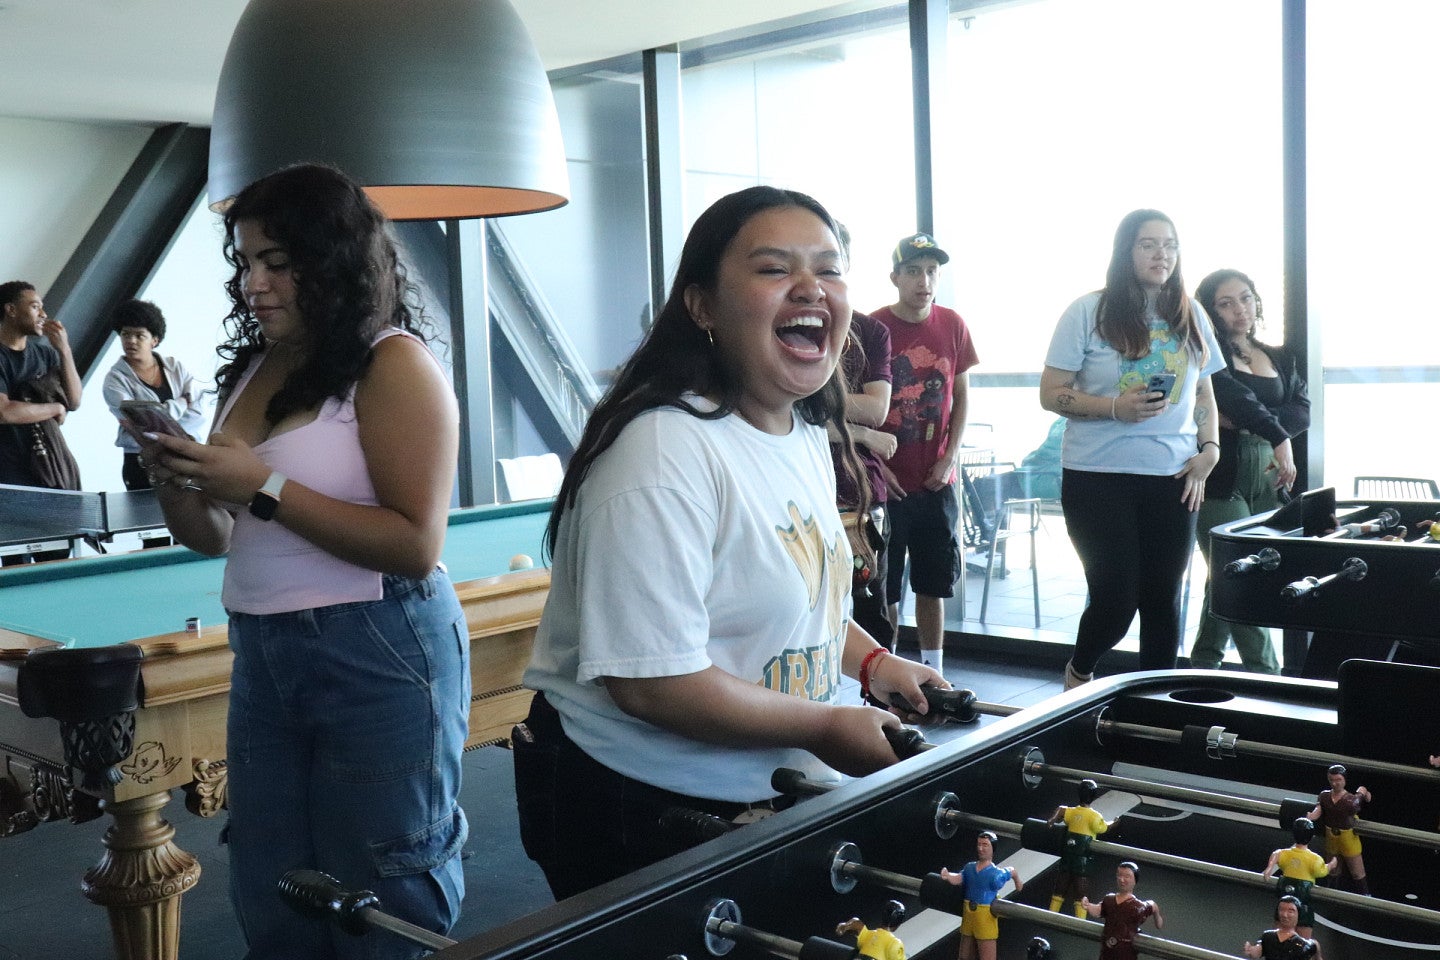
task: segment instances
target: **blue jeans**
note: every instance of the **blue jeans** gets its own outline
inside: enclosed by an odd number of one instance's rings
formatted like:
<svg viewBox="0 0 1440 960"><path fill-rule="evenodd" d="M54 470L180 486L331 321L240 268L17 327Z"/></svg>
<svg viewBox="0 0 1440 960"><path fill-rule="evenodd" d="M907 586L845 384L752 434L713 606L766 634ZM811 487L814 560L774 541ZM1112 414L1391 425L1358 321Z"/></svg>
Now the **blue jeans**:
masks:
<svg viewBox="0 0 1440 960"><path fill-rule="evenodd" d="M385 576L383 599L270 615L231 614L229 640L234 653L227 745L231 897L252 958L410 958L423 950L382 930L356 938L327 923L302 917L278 899L276 882L290 868L315 868L333 875L346 887L374 890L386 912L437 932L447 932L458 917L464 886L459 854L468 834L465 816L458 803L470 694L468 627L448 575L439 569L423 580Z"/></svg>

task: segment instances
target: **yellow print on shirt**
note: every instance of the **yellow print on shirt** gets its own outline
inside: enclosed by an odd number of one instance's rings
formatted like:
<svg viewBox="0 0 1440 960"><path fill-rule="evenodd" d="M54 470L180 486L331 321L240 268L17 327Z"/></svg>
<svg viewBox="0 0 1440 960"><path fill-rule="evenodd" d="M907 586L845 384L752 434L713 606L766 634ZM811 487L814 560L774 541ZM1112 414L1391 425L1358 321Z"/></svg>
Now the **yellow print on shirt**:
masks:
<svg viewBox="0 0 1440 960"><path fill-rule="evenodd" d="M786 527L777 526L776 531L782 546L794 562L806 586L808 607L813 611L822 600L825 604L826 642L818 647L786 651L766 664L764 686L811 699L828 700L838 687L840 676L840 655L846 618L844 613L849 593L851 560L847 541L842 533L837 533L834 543L827 543L814 517L804 517L792 501L788 506L790 522Z"/></svg>
<svg viewBox="0 0 1440 960"><path fill-rule="evenodd" d="M1122 394L1137 386L1147 383L1152 375L1170 373L1176 374L1175 382L1167 399L1171 404L1178 403L1184 391L1190 356L1183 342L1174 335L1167 324L1156 320L1150 327L1151 351L1145 356L1138 359L1122 358L1120 364L1121 375L1117 390Z"/></svg>

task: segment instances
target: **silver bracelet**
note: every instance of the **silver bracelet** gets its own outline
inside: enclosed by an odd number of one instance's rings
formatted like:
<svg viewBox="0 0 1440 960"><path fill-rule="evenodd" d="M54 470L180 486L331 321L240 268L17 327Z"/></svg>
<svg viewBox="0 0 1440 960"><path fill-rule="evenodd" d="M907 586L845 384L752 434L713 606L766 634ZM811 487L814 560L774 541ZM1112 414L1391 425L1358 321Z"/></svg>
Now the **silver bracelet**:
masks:
<svg viewBox="0 0 1440 960"><path fill-rule="evenodd" d="M1112 401L1111 420L1118 420L1116 409L1116 403L1118 400L1118 396L1112 397Z"/></svg>

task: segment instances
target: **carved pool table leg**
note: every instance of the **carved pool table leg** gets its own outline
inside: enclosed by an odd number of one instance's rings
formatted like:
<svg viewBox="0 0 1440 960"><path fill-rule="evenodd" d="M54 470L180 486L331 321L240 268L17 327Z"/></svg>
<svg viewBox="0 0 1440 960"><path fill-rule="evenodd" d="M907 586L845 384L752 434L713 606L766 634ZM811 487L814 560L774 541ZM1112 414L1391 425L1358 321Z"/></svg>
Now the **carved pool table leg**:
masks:
<svg viewBox="0 0 1440 960"><path fill-rule="evenodd" d="M118 960L178 960L181 896L198 881L202 869L195 857L173 844L174 828L159 813L170 798L168 791L128 800L101 804L114 820L103 839L106 852L98 864L86 873L82 887L89 901L107 907Z"/></svg>

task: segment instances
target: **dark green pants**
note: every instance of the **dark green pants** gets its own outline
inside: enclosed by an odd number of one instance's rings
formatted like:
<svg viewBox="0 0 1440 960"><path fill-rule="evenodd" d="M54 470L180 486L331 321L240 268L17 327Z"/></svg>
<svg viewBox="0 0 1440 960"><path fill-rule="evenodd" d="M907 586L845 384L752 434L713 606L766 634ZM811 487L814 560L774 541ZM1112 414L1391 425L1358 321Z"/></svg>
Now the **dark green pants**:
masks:
<svg viewBox="0 0 1440 960"><path fill-rule="evenodd" d="M1276 472L1267 469L1272 462L1274 453L1271 443L1256 435L1242 432L1239 436L1238 462L1234 494L1226 499L1206 499L1200 508L1197 537L1208 567L1211 557L1209 532L1213 527L1274 509L1279 505L1273 482ZM1254 625L1233 623L1218 619L1210 613L1210 577L1207 578L1199 629L1190 656L1193 667L1219 669L1228 642L1233 641L1245 669L1257 673L1278 674L1279 668L1268 630Z"/></svg>

